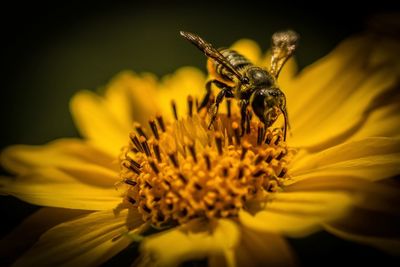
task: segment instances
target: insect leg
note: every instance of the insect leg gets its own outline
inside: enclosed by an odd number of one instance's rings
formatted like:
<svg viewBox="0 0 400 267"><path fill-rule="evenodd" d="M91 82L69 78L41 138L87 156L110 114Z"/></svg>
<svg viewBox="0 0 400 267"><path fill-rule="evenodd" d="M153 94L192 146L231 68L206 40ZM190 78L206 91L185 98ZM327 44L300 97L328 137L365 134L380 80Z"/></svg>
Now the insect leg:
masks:
<svg viewBox="0 0 400 267"><path fill-rule="evenodd" d="M240 101L240 105L241 123L241 136L243 136L245 132L245 124L248 116L247 115L247 107L249 103L249 101L247 100L242 100Z"/></svg>
<svg viewBox="0 0 400 267"><path fill-rule="evenodd" d="M233 97L232 88L219 81L215 81L214 83L217 87L221 88L221 90L218 94L215 101L210 107L208 111L211 116L211 119L208 128L209 129L214 122L218 113L219 106L222 101L225 98L223 97L231 98Z"/></svg>

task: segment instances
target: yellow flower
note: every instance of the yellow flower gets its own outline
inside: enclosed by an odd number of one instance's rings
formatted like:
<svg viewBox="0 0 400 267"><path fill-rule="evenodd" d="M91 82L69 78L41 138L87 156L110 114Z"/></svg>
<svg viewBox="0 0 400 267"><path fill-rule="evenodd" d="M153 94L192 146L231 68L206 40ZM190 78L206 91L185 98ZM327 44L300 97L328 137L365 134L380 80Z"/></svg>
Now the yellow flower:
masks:
<svg viewBox="0 0 400 267"><path fill-rule="evenodd" d="M43 146L12 146L1 153L1 164L16 177L1 177L0 193L12 195L36 205L65 208L65 219L42 235L36 245L15 262L15 266L96 266L106 261L133 243L139 242L140 257L134 262L139 266L176 266L186 261L206 259L210 266L258 266L263 263L272 266L289 266L297 263L283 236L302 237L322 229L346 239L369 244L392 253L400 253L397 227L399 195L397 189L376 182L400 174L400 107L397 89L400 66L398 59L398 43L390 40L376 41L368 35L348 39L327 56L296 74L296 63L291 59L283 70L278 81L286 95L291 130L285 143L281 130L273 128L265 129L254 117L248 128L249 132L242 137L238 132L238 110L234 99L222 109L213 130L207 130L207 114L196 112L196 102L203 94L206 77L198 69L186 67L160 80L150 74L121 73L112 80L101 97L87 90L79 93L71 100L71 112L84 139L60 139ZM268 55L262 55L257 45L249 40L241 40L232 47L259 65L268 65ZM69 215L70 209L89 211Z"/></svg>

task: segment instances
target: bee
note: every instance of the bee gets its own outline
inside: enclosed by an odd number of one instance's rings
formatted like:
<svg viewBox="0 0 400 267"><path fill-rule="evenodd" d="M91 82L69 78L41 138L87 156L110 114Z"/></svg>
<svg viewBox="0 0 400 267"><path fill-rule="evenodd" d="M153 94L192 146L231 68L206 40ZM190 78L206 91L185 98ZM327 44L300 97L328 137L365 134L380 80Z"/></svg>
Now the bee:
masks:
<svg viewBox="0 0 400 267"><path fill-rule="evenodd" d="M207 68L211 78L206 84L206 93L198 108L200 110L206 107L210 101L211 91L211 86L214 85L220 89L215 99L215 102L208 106L208 111L211 117L208 129L212 126L217 116L220 103L226 98L234 98L239 101L241 120L241 134L244 134L245 123L249 124L250 117L247 111L249 104L255 114L266 127L270 127L278 118L282 114L284 118L284 140L289 126L288 116L286 108L286 98L284 93L280 89L277 84L277 79L282 68L287 61L293 54L297 47L299 37L297 33L291 30L287 31L277 32L272 35L272 49L271 61L269 70L253 64L246 58L242 55L235 51L230 49L216 49L210 44L197 35L189 32L180 31L180 35L204 52L208 59Z"/></svg>

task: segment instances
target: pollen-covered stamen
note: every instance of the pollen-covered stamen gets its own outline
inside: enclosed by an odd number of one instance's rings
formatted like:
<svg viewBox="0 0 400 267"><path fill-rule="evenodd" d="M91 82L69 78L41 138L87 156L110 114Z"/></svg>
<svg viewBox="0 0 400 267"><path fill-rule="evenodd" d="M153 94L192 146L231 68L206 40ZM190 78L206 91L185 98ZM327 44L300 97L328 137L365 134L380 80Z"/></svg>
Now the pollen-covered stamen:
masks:
<svg viewBox="0 0 400 267"><path fill-rule="evenodd" d="M188 97L187 116L183 118L178 118L176 104L172 104L175 120L171 121L164 121L160 114L155 119L149 121L150 131L146 134L145 129L136 124L134 126L135 133L130 134L131 143L123 149L121 157L121 183L126 189L125 205L138 210L144 220L149 222L156 227L163 227L173 224L182 223L195 218L217 218L236 217L241 209L245 209L254 200L261 199L265 200L271 192L279 191L283 180L287 178L287 165L294 154L293 150L287 148L281 129L266 128L248 113L249 118L245 130L248 134L242 136L239 127L240 115L227 104L227 114L219 114L215 121L215 126L212 131L208 130L208 120L206 112L193 112L194 98Z"/></svg>
<svg viewBox="0 0 400 267"><path fill-rule="evenodd" d="M171 102L172 111L175 119L176 120L178 120L178 116L176 103L173 99Z"/></svg>

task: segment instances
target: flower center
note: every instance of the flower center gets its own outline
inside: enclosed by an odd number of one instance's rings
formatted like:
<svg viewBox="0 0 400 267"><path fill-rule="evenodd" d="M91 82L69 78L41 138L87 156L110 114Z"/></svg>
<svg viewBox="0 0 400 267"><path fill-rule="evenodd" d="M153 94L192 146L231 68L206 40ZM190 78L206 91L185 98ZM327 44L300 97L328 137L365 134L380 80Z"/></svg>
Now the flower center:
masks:
<svg viewBox="0 0 400 267"><path fill-rule="evenodd" d="M182 118L178 118L176 105L172 103L175 121L165 121L161 115L149 121L149 128L146 129L138 124L134 125L135 131L130 134L131 143L124 148L120 160L122 184L126 187L124 202L129 208L137 209L142 215L144 221L149 221L156 227L161 227L176 223L183 223L191 219L200 217L207 218L236 217L240 209L244 209L253 200L266 199L269 193L279 190L283 180L286 176L288 163L295 152L286 146L281 129L265 128L262 123L251 120L246 125L242 136L239 127L240 117L238 113L231 110L231 102L227 100L227 114L219 114L213 126L213 130L208 130L206 111L197 113L193 106L193 100L189 95L188 100L188 115ZM252 116L250 110L247 115Z"/></svg>

